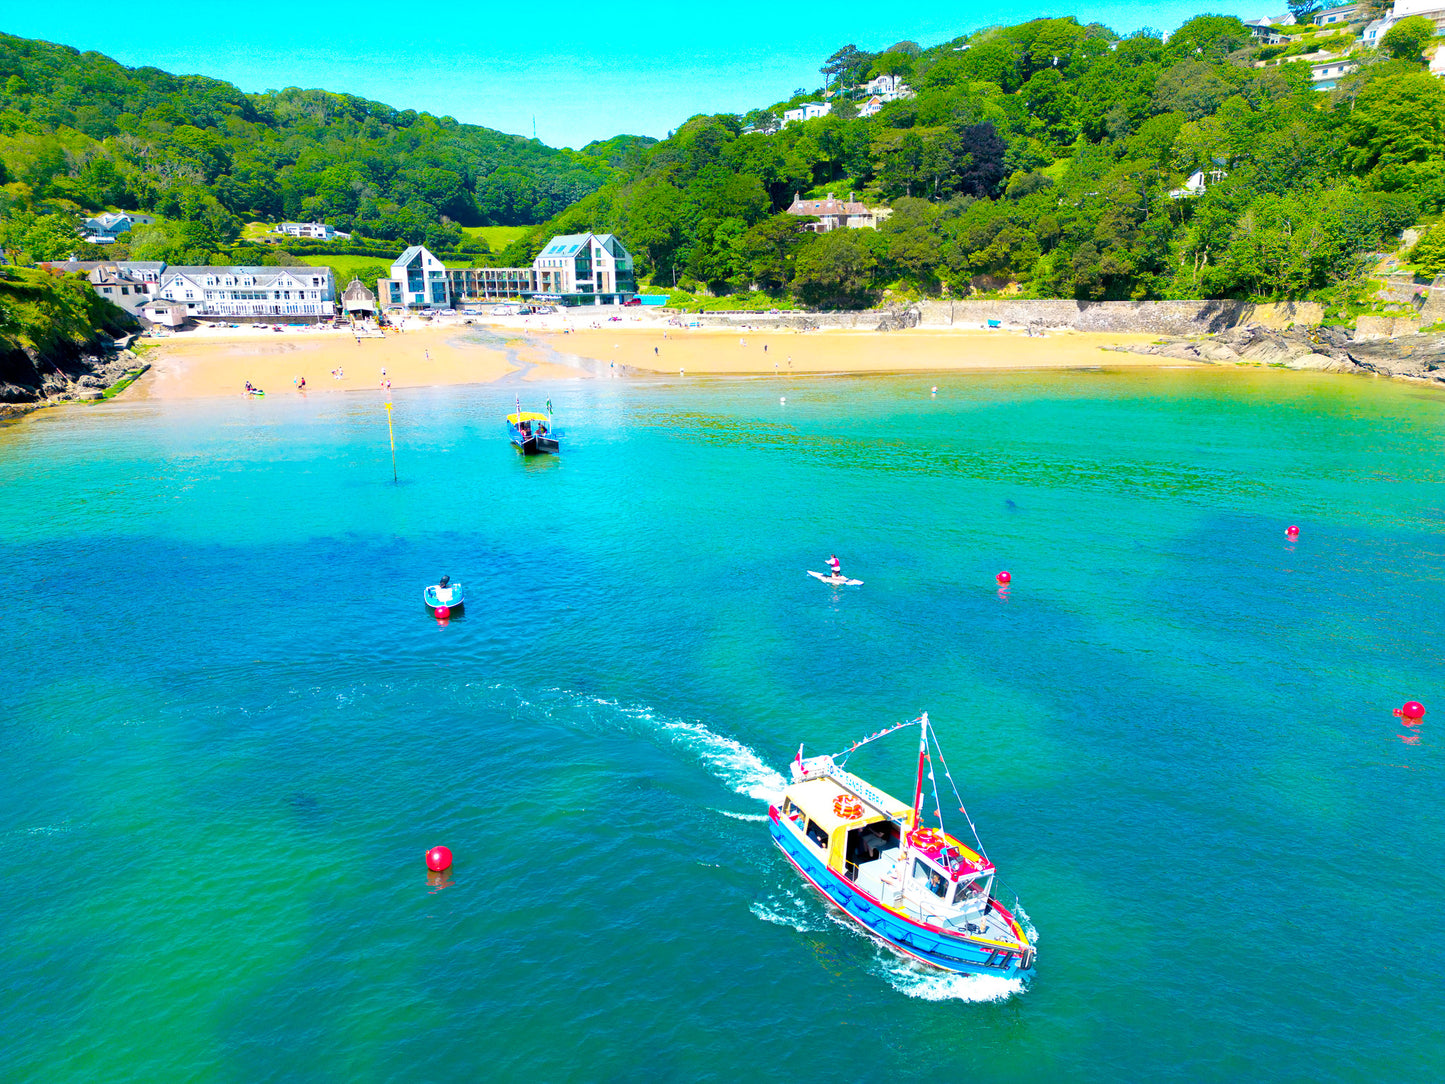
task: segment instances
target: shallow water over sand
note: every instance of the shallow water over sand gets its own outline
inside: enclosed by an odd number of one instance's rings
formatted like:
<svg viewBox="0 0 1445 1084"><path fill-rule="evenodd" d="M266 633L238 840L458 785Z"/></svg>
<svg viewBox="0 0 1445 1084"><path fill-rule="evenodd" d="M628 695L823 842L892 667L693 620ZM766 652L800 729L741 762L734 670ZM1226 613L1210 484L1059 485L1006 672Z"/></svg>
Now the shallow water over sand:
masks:
<svg viewBox="0 0 1445 1084"><path fill-rule="evenodd" d="M662 384L601 381L523 389L554 400L568 443L559 459L519 460L501 431L512 388L396 391L399 484L393 485L384 414L373 395L130 403L43 413L0 430L0 648L8 665L0 691L1 1079L92 1080L859 1079L1429 1079L1442 1059L1440 719L1445 718L1445 398L1421 388L1313 374L1161 370ZM927 708L985 845L1038 931L1039 972L1030 987L917 973L843 926L796 882L760 820L799 742L824 752ZM912 742L899 737L853 759L861 774L906 791ZM467 586L466 616L441 629L422 612L420 591L445 571ZM833 551L864 587L835 590L805 577ZM457 855L451 877L430 885L421 855L440 842ZM1416 729L1390 715L1407 698L1430 709Z"/></svg>

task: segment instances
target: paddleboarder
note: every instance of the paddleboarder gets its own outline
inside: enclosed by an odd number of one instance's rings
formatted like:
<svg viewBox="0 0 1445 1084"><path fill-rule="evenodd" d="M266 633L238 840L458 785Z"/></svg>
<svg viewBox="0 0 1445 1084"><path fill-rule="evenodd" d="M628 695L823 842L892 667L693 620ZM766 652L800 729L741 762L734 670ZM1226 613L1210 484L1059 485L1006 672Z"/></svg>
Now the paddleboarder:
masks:
<svg viewBox="0 0 1445 1084"><path fill-rule="evenodd" d="M841 568L839 559L835 555L831 555L827 563L830 568L831 572L834 577L841 577Z"/></svg>

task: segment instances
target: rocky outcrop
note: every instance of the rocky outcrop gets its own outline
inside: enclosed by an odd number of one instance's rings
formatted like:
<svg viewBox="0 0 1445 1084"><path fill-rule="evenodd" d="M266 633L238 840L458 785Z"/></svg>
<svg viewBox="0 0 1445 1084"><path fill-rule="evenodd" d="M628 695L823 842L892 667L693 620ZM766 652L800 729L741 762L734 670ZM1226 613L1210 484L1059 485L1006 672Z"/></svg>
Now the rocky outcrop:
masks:
<svg viewBox="0 0 1445 1084"><path fill-rule="evenodd" d="M1445 383L1445 334L1410 334L1384 338L1359 339L1346 329L1331 327L1297 329L1282 331L1252 325L1233 329L1208 338L1176 338L1127 349L1132 352L1217 364L1246 364L1269 365L1304 370L1367 373Z"/></svg>
<svg viewBox="0 0 1445 1084"><path fill-rule="evenodd" d="M147 365L129 349L96 350L61 359L33 357L31 351L16 351L0 357L0 415L20 413L36 407L63 402L103 398L106 390Z"/></svg>

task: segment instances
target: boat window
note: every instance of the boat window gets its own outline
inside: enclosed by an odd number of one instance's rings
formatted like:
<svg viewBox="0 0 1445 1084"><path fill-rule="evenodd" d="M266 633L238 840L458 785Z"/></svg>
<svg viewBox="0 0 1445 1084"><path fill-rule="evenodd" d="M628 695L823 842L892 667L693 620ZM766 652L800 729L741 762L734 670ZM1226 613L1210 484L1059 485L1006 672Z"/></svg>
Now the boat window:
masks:
<svg viewBox="0 0 1445 1084"><path fill-rule="evenodd" d="M782 811L783 815L795 821L803 819L805 815L801 809L789 799L785 799Z"/></svg>
<svg viewBox="0 0 1445 1084"><path fill-rule="evenodd" d="M923 881L934 894L942 899L948 892L948 882L941 872L924 863L921 859L915 858L913 873L914 878Z"/></svg>
<svg viewBox="0 0 1445 1084"><path fill-rule="evenodd" d="M961 904L969 902L983 895L983 887L975 878L958 882L954 894L954 904Z"/></svg>
<svg viewBox="0 0 1445 1084"><path fill-rule="evenodd" d="M820 847L826 849L828 846L828 833L814 821L810 820L807 822L806 833L810 839Z"/></svg>

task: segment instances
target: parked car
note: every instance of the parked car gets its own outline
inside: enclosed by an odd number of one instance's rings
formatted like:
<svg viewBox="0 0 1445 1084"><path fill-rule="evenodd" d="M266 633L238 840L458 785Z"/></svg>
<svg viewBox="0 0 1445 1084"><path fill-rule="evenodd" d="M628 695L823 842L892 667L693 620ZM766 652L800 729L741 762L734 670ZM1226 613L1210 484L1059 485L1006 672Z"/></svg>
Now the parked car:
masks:
<svg viewBox="0 0 1445 1084"><path fill-rule="evenodd" d="M624 301L623 305L627 307L640 306L642 303L641 299L637 297L633 297Z"/></svg>

